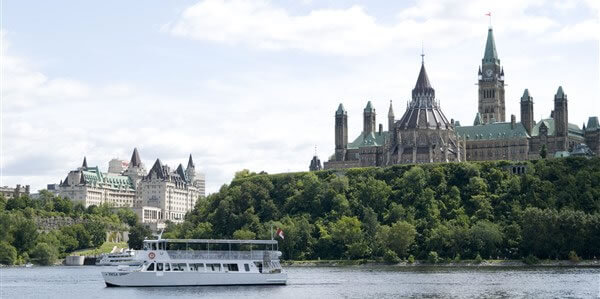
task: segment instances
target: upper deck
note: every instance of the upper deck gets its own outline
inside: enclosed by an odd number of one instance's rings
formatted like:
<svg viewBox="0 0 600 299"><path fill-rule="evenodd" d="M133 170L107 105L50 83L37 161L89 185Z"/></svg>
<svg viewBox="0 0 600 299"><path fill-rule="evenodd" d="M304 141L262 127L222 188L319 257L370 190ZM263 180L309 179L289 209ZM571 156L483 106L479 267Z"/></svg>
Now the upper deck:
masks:
<svg viewBox="0 0 600 299"><path fill-rule="evenodd" d="M144 244L143 251L166 251L168 258L174 260L188 259L195 260L278 260L281 254L278 250L278 242L275 240L238 240L216 239L159 239L155 240L144 240ZM163 257L161 252L157 257Z"/></svg>

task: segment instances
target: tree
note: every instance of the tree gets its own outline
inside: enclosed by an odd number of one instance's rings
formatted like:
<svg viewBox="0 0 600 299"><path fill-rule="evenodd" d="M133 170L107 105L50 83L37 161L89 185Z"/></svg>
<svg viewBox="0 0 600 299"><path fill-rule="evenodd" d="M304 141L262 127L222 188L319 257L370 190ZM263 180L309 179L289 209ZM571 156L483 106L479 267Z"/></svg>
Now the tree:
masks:
<svg viewBox="0 0 600 299"><path fill-rule="evenodd" d="M19 253L25 252L33 248L35 244L38 233L37 231L37 227L33 221L29 219L22 217L16 217L16 220L11 227L13 231L13 246L17 249Z"/></svg>
<svg viewBox="0 0 600 299"><path fill-rule="evenodd" d="M488 221L483 220L476 223L470 230L470 239L472 246L472 251L479 253L486 257L492 257L498 253L497 248L502 244L503 240L503 236L498 225Z"/></svg>
<svg viewBox="0 0 600 299"><path fill-rule="evenodd" d="M139 224L136 225L130 228L129 235L128 244L129 248L138 250L142 248L143 246L143 240L152 236L152 232L146 226Z"/></svg>
<svg viewBox="0 0 600 299"><path fill-rule="evenodd" d="M256 238L256 234L253 232L246 229L238 229L240 230L236 230L233 234L233 238L235 239L242 240L252 240Z"/></svg>
<svg viewBox="0 0 600 299"><path fill-rule="evenodd" d="M2 241L1 243L0 241L0 264L9 265L13 265L17 259L17 251L15 247L6 242Z"/></svg>
<svg viewBox="0 0 600 299"><path fill-rule="evenodd" d="M55 263L58 257L57 249L51 246L46 243L39 243L32 249L31 254L32 260L41 265L50 265Z"/></svg>
<svg viewBox="0 0 600 299"><path fill-rule="evenodd" d="M541 147L540 152L539 151L540 156L542 159L546 159L547 155L547 148L545 144L544 143Z"/></svg>
<svg viewBox="0 0 600 299"><path fill-rule="evenodd" d="M119 218L121 222L126 223L131 227L136 225L138 221L138 217L137 215L132 209L128 208L122 208L117 211L117 215Z"/></svg>
<svg viewBox="0 0 600 299"><path fill-rule="evenodd" d="M85 224L84 227L88 233L90 237L91 246L94 247L100 247L106 240L106 226L104 223L97 221L93 221Z"/></svg>
<svg viewBox="0 0 600 299"><path fill-rule="evenodd" d="M395 251L398 256L401 257L407 256L410 246L414 243L416 234L416 230L414 226L408 222L402 221L398 221L392 225L389 232L389 236L388 243L391 250Z"/></svg>

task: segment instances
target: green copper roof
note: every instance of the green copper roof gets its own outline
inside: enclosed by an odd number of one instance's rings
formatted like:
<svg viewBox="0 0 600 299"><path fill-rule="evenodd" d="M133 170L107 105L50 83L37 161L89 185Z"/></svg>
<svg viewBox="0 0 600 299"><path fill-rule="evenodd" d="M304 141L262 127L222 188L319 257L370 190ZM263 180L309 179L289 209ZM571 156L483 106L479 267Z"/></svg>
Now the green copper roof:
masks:
<svg viewBox="0 0 600 299"><path fill-rule="evenodd" d="M598 119L598 117L589 117L586 129L586 131L592 131L600 129L600 125Z"/></svg>
<svg viewBox="0 0 600 299"><path fill-rule="evenodd" d="M565 96L562 86L559 86L559 87L555 96L555 98L565 98Z"/></svg>
<svg viewBox="0 0 600 299"><path fill-rule="evenodd" d="M482 123L481 116L479 112L475 114L477 115L476 116L473 123L474 126L479 125L483 124Z"/></svg>
<svg viewBox="0 0 600 299"><path fill-rule="evenodd" d="M550 136L554 136L555 134L555 122L553 118L547 118L549 119L544 119L536 123L536 125L532 128L531 135L532 136L539 136L539 133L541 125L544 124L547 128L547 135ZM570 123L568 125L568 132L569 136L576 137L583 137L583 132L577 125Z"/></svg>
<svg viewBox="0 0 600 299"><path fill-rule="evenodd" d="M348 149L357 149L361 147L370 146L380 146L384 144L386 139L388 135L387 131L380 133L371 133L366 136L365 135L361 133L354 141L348 144Z"/></svg>
<svg viewBox="0 0 600 299"><path fill-rule="evenodd" d="M500 60L498 58L493 35L493 31L491 27L488 30L488 34L486 44L483 60L482 59L483 64L500 64Z"/></svg>
<svg viewBox="0 0 600 299"><path fill-rule="evenodd" d="M532 100L532 98L529 93L528 89L525 89L522 98L521 96L521 101L523 102Z"/></svg>
<svg viewBox="0 0 600 299"><path fill-rule="evenodd" d="M131 180L128 176L124 176L116 174L108 173L104 173L100 172L98 166L94 167L88 167L86 170L82 171L83 179L85 180L85 184L93 186L113 188L124 188L134 190L133 184Z"/></svg>
<svg viewBox="0 0 600 299"><path fill-rule="evenodd" d="M336 112L336 115L339 115L346 114L346 109L345 111L344 107L342 103L340 103Z"/></svg>
<svg viewBox="0 0 600 299"><path fill-rule="evenodd" d="M521 123L516 123L513 129L510 122L503 122L501 123L496 123L483 125L465 126L455 127L456 132L461 138L463 137L469 140L484 140L507 139L512 139L527 138L528 136L527 132Z"/></svg>
<svg viewBox="0 0 600 299"><path fill-rule="evenodd" d="M364 110L365 112L369 111L373 111L375 109L373 109L371 101L368 101L367 105Z"/></svg>

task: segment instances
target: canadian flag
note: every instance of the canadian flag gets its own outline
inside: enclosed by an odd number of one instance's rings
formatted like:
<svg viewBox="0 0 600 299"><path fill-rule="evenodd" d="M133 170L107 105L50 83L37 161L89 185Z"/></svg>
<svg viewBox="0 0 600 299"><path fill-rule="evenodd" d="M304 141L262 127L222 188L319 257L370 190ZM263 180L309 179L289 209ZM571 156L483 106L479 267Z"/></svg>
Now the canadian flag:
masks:
<svg viewBox="0 0 600 299"><path fill-rule="evenodd" d="M284 234L281 228L278 228L276 232L276 236L278 236L282 239L284 239Z"/></svg>

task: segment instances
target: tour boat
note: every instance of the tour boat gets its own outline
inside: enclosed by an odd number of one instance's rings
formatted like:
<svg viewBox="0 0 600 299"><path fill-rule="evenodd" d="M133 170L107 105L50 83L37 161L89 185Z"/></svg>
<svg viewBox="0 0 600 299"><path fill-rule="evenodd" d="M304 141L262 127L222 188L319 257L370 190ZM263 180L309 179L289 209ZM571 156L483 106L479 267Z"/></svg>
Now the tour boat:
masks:
<svg viewBox="0 0 600 299"><path fill-rule="evenodd" d="M96 265L103 266L109 266L130 265L139 265L140 261L134 258L135 256L135 250L126 250L123 252L110 253L102 256L100 260L96 262Z"/></svg>
<svg viewBox="0 0 600 299"><path fill-rule="evenodd" d="M144 240L143 249L136 252L135 259L141 264L137 266L119 266L116 270L102 272L106 285L112 287L198 286L233 285L285 285L287 281L287 273L282 269L279 259L281 253L278 249L278 242L274 240L222 240L200 239L162 239L156 240Z"/></svg>

